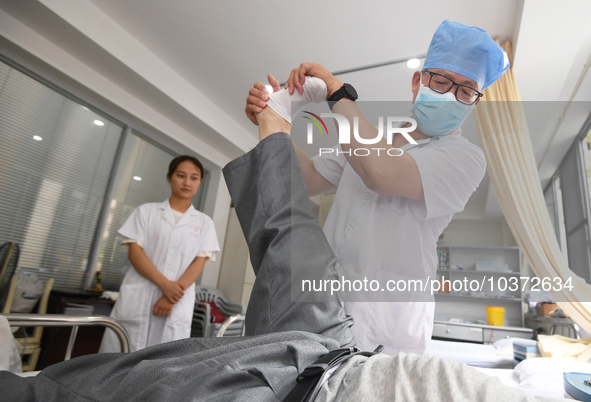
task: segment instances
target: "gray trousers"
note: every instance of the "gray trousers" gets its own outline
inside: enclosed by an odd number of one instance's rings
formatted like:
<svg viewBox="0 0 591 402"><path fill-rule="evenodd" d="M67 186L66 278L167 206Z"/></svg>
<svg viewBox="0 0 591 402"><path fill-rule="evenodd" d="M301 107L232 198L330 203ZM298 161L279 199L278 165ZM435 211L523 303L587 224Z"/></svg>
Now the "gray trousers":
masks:
<svg viewBox="0 0 591 402"><path fill-rule="evenodd" d="M276 133L264 140L249 153L233 161L224 168L223 172L234 203L239 220L247 241L256 278L246 315L246 336L294 330L311 332L337 340L340 345L354 345L353 336L349 329L353 320L345 316L344 310L335 295L323 294L306 294L292 290L292 281L296 287L303 279L318 278L324 280L337 279L337 261L317 220L310 213L308 189L303 179L290 136L284 133ZM292 299L311 300L316 296L317 302L293 303Z"/></svg>
<svg viewBox="0 0 591 402"><path fill-rule="evenodd" d="M352 322L336 299L316 302L292 302L291 277L298 280L313 272L326 272L325 279L336 279L336 260L316 220L309 213L308 190L302 178L290 137L284 133L276 133L262 141L252 151L233 161L224 168L224 174L241 224L250 249L252 263L257 276L247 311L246 328L248 337L240 338L191 338L155 346L129 354L103 354L84 356L51 366L32 378L21 378L7 372L0 372L0 393L2 401L201 401L281 401L295 385L297 374L330 350L355 344L350 328Z"/></svg>

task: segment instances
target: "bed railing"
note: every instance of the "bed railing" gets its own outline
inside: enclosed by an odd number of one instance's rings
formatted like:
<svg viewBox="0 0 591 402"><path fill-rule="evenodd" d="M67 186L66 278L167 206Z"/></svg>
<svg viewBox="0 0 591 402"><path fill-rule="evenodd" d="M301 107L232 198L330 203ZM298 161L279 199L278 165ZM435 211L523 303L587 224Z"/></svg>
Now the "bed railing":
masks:
<svg viewBox="0 0 591 402"><path fill-rule="evenodd" d="M231 324L235 322L240 321L244 322L245 321L245 315L240 314L236 314L227 318L218 330L214 336L217 337L223 337L225 331L229 328ZM245 330L244 323L242 325L242 329L241 336L245 336Z"/></svg>
<svg viewBox="0 0 591 402"><path fill-rule="evenodd" d="M71 326L72 330L66 352L65 361L70 359L78 331L78 327L83 326L102 326L111 329L117 336L120 342L122 353L129 353L129 337L127 331L119 322L112 318L105 316L85 316L54 314L20 314L12 313L10 314L0 314L7 319L11 327L56 327Z"/></svg>

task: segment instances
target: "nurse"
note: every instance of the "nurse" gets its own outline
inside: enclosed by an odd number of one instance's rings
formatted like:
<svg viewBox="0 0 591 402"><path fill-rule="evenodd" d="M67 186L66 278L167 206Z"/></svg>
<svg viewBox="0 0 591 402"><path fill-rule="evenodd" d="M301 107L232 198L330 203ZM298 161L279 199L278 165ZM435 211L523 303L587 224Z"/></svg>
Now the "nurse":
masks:
<svg viewBox="0 0 591 402"><path fill-rule="evenodd" d="M368 350L379 344L385 345L385 352L392 355L402 352L425 353L433 330L434 304L432 295L409 291L411 281L426 281L437 278L436 241L455 213L463 210L466 203L484 176L486 164L483 152L462 136L461 125L482 97L482 91L500 77L509 66L507 54L484 30L445 20L435 32L422 70L414 73L411 84L413 96L412 115L419 127L410 133L415 145L400 133L395 133L391 145L384 139L370 146L361 143L352 135L350 144L342 144L332 153L310 158L296 146L297 157L311 196L336 189L335 199L323 229L347 279L376 280L382 287L375 292L346 299L344 310L356 320L352 329L359 347ZM350 84L344 84L318 63L304 63L292 71L284 90L279 90L278 83L270 75L269 80L276 92L268 96L262 83L256 83L247 100L246 114L252 120L267 105L289 121L274 105L300 99L307 91L305 83L313 76L326 84L326 97L303 97L309 102L327 100L332 112L344 116L353 128L355 116L359 116L359 131L362 138L369 139L377 138L377 129L365 119L355 102L358 94ZM389 282L407 286L406 291L380 292ZM375 151L368 156L356 157L355 149L373 147ZM401 148L404 154L395 153L377 152L377 148Z"/></svg>
<svg viewBox="0 0 591 402"><path fill-rule="evenodd" d="M181 155L170 162L167 178L171 186L171 197L162 203L147 203L137 207L118 232L123 244L129 248L128 257L132 265L125 276L111 316L122 323L129 334L131 351L166 342L190 337L190 332L195 300L195 282L201 274L207 261L215 261L215 256L219 249L216 233L211 218L195 209L190 201L197 192L203 177L203 168L199 160L192 156ZM112 331L106 330L101 347L101 352L120 352L119 342Z"/></svg>

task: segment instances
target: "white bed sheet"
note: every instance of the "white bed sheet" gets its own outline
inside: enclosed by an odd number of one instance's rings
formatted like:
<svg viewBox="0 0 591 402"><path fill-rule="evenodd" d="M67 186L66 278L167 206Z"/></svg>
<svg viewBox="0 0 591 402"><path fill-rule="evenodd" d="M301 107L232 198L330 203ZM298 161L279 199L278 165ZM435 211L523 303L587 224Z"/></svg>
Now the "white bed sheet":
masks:
<svg viewBox="0 0 591 402"><path fill-rule="evenodd" d="M591 363L587 362L579 362L570 360L554 358L540 358L527 359L518 364L514 370L506 369L474 368L490 376L498 377L501 382L507 385L521 390L532 396L538 396L550 398L564 398L564 389L563 374L566 372L572 372L589 373L591 378Z"/></svg>
<svg viewBox="0 0 591 402"><path fill-rule="evenodd" d="M457 362L463 362L470 366L488 368L500 368L513 369L513 340L518 338L508 338L496 342L490 345L449 341L431 340L429 346L429 354L442 357Z"/></svg>
<svg viewBox="0 0 591 402"><path fill-rule="evenodd" d="M483 373L493 377L497 377L502 383L513 388L520 388L519 378L513 369L507 369L487 368L475 367L473 368Z"/></svg>

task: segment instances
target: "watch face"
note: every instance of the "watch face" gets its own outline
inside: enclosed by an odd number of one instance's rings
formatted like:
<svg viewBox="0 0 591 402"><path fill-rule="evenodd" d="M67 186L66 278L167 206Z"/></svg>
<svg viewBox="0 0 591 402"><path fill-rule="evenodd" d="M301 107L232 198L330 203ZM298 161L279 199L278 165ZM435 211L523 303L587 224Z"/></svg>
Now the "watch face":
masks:
<svg viewBox="0 0 591 402"><path fill-rule="evenodd" d="M356 91L352 85L345 83L344 85L345 91L347 94L349 99L356 100L358 97L358 95Z"/></svg>

